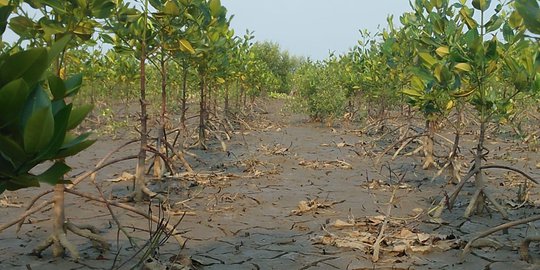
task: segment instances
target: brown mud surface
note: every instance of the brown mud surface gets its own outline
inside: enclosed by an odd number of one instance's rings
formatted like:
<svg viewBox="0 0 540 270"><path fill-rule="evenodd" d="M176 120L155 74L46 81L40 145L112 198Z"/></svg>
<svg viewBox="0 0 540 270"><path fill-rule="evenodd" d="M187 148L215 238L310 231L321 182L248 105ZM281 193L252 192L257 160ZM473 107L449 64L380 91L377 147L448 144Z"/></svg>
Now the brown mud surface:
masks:
<svg viewBox="0 0 540 270"><path fill-rule="evenodd" d="M151 181L149 188L168 196L174 215L169 222L174 224L186 213L178 228L188 240L183 251L172 238L160 247L156 256L163 265L179 254L190 257L202 269L527 269L540 269L540 267L519 260L518 248L523 238L534 233L534 224L512 227L506 234L498 233L491 236L492 241L462 258L462 246L477 232L504 223L499 214L490 210L469 219L461 218L473 190L473 183L467 184L454 209L445 212L443 225L430 223L426 213L445 192L451 193L455 186L447 184L446 173L432 180L435 170L423 171L420 155L400 156L391 161L393 150L375 164L378 153L395 141L396 136L373 132L357 132L306 121L306 117L282 110L280 102L270 100L260 113L240 129L227 144L229 152L223 152L219 143L212 140L207 151L191 150L198 158L187 157L199 176L180 175L169 179ZM14 226L0 233L0 269L129 269L137 264L140 254L120 232L103 204L66 194L66 215L74 224L90 224L99 228L112 245L111 251L101 254L93 248L90 241L71 234L67 237L80 249L82 260L74 262L69 259L53 259L50 250L45 251L42 259L27 254L51 233L50 207L27 218L19 234ZM529 188L527 202L522 205L514 202L523 177L493 169L487 174L493 193L508 208L512 220L539 214L537 205L540 198L537 188ZM501 135L490 139L488 161L503 165L513 165L540 180L540 173L536 167L540 160L537 152L531 151L518 139L505 138ZM97 174L97 182L104 190L107 198L115 200L130 194L131 181L121 181L122 172L134 173L135 160L111 165ZM100 159L128 138L114 139L103 135L92 148L69 161L73 177L93 168ZM44 185L40 188L6 193L0 206L0 225L18 217L32 198L49 187ZM114 208L116 214L129 233L142 245L156 225L150 226L147 220L130 212ZM472 128L462 142L462 164L472 159L470 152L476 132ZM373 245L383 225L385 229L381 236L381 255L377 263L372 263ZM77 186L78 191L100 196L89 179ZM130 204L155 215L161 214L159 204ZM114 156L121 157L138 153L135 144ZM534 255L540 251L539 245L532 243L530 253ZM439 147L440 156L445 155L445 148ZM392 207L387 206L393 194ZM414 150L414 145L404 150Z"/></svg>

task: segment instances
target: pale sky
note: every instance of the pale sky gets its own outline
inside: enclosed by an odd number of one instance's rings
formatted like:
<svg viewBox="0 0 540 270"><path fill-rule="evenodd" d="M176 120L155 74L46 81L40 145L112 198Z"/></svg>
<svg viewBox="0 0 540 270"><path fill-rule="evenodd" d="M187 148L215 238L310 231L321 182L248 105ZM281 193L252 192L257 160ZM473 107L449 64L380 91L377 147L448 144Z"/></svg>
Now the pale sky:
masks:
<svg viewBox="0 0 540 270"><path fill-rule="evenodd" d="M227 8L229 15L235 14L231 24L237 35L244 35L246 28L254 32L255 40L262 41L268 40L277 42L284 49L295 55L310 57L314 59L325 59L331 50L338 54L343 53L355 45L360 38L359 29L367 29L373 33L377 32L379 26L386 27L387 23L386 19L388 14L394 14L394 21L398 21L400 15L411 10L408 0L378 0L372 1L358 0L227 0L222 0L222 4Z"/></svg>
<svg viewBox="0 0 540 270"><path fill-rule="evenodd" d="M236 35L243 36L247 29L254 31L255 41L273 41L279 43L281 48L287 50L293 55L309 57L316 60L326 59L330 52L343 53L355 45L360 38L359 29L366 29L373 33L377 32L379 26L386 27L387 23L386 19L388 14L393 14L395 23L399 21L399 16L405 12L412 11L407 0L282 0L222 0L221 2L228 10L228 15L234 15L232 22L232 27L235 31ZM6 40L11 41L15 38L9 29L3 37Z"/></svg>

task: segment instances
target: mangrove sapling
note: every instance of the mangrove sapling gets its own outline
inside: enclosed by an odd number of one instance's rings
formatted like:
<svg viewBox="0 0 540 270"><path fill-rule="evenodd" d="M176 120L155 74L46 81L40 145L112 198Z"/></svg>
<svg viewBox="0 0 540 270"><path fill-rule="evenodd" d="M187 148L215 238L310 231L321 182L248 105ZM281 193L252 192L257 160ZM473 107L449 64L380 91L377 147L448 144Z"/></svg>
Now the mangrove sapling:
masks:
<svg viewBox="0 0 540 270"><path fill-rule="evenodd" d="M151 191L146 187L146 165L148 138L148 108L149 102L147 99L147 70L146 72L148 56L152 54L154 47L153 41L156 34L152 25L149 9L149 0L144 0L142 7L142 11L130 7L129 4L118 6L114 18L108 21L108 29L112 31L115 35L116 39L109 37L106 39L114 44L115 49L122 51L129 51L135 54L139 63L139 102L140 106L138 131L140 136L140 142L134 184L134 191L128 198L134 201L140 202L146 199L157 195ZM163 196L157 196L158 199L163 199Z"/></svg>
<svg viewBox="0 0 540 270"><path fill-rule="evenodd" d="M471 60L467 63L469 67L466 72L468 81L475 93L470 101L479 114L479 134L474 153L475 154L472 167L469 172L451 195L448 201L444 199L439 203L438 208L433 217L439 218L445 205L451 209L465 182L474 176L476 190L463 216L468 217L483 210L488 202L506 219L508 215L506 211L496 200L491 193L484 177L483 170L496 168L509 169L520 173L529 179L533 179L519 170L510 167L495 165L484 166L483 162L490 151L486 148L487 132L487 127L497 114L506 115L510 113L508 104L520 93L526 93L535 89L538 64L534 64L538 51L530 48L520 32L515 33L508 25L511 24L511 20L505 24L505 37L506 44L502 44L494 37L490 40L484 42L484 36L495 29L484 24L484 13L489 7L490 1L473 1L473 7L481 12L480 22L470 26L471 30L466 35L465 41L470 51L464 52L464 58ZM490 83L490 79L502 71L511 75L506 77L515 85L515 91L509 95L499 93L497 88ZM466 12L468 22L472 22L472 13ZM492 16L501 16L497 14Z"/></svg>
<svg viewBox="0 0 540 270"><path fill-rule="evenodd" d="M182 9L173 1L156 1L151 4L158 12L153 14L154 21L159 26L156 30L157 34L156 50L158 62L149 57L149 61L158 69L161 83L161 108L158 133L156 145L156 149L161 155L156 154L154 157L154 175L161 178L165 173L165 166L171 167L166 163L170 163L159 156L169 156L169 150L166 143L167 139L166 127L169 120L167 116L167 95L169 84L169 70L168 63L171 62L172 58L179 55L177 52L181 51L193 55L195 51L189 41L181 37L186 35L179 30L186 27L186 20L182 18L181 14L187 13L190 5L182 5Z"/></svg>

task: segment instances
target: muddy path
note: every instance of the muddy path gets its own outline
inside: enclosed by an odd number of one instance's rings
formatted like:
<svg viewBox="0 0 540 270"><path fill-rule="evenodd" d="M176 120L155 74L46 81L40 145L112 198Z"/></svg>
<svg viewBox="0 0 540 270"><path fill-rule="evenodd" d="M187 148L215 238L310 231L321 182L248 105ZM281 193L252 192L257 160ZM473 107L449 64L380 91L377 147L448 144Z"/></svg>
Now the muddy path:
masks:
<svg viewBox="0 0 540 270"><path fill-rule="evenodd" d="M490 213L467 220L460 217L466 205L466 197L452 212L445 215L446 224L430 224L425 214L442 190L452 190L452 186L445 187L444 175L431 182L434 172L421 170L421 156L402 157L393 161L387 154L378 165L374 162L378 154L392 139L374 141L374 135L347 131L339 127L328 127L319 123L309 123L304 116L285 111L281 102L271 101L227 143L228 152L223 152L220 143L210 143L208 151L192 151L198 158L188 157L195 170L202 174L197 177L181 175L173 178L151 182L150 189L169 196L173 211L172 224L185 214L178 228L188 241L182 251L172 239L163 244L156 256L164 264L180 255L189 257L203 269L504 269L510 267L517 269L539 269L532 265L519 261L517 248L527 231L527 226L516 227L507 233L493 236L500 246L481 247L462 259L461 248L471 234L504 222L497 214ZM72 196L67 197L67 216L75 223L95 225L113 245L111 252L101 254L93 249L89 241L70 235L70 240L80 248L84 258L81 262L51 259L51 252L45 252L43 259L27 255L50 230L50 208L32 215L17 235L13 227L0 234L0 269L97 269L128 268L137 263L137 251L120 232L103 204ZM130 193L131 183L120 177L123 172L133 173L135 161L126 161L109 167L98 174L97 181L110 199L121 198ZM92 167L110 150L124 142L103 136L91 149L70 161L75 176ZM0 208L0 224L12 220L24 211L24 207L18 207L48 187L38 189L7 193L4 201L11 203ZM131 235L144 243L152 229L147 221L129 212L115 209L116 214ZM537 177L536 163L539 159L537 152L521 151L503 159L505 163L514 164L518 161L522 169ZM494 185L509 184L497 191L502 200L512 200L516 187L507 181L503 173L495 172L489 176ZM372 248L387 215L392 216L383 235L381 259L372 264ZM498 139L493 156L502 156L520 143L505 139ZM537 214L535 205L527 204L510 212L513 219ZM134 205L157 215L161 214L158 203ZM89 180L77 187L82 192L96 194L96 189ZM131 147L117 154L117 158L136 153L137 149ZM530 193L531 202L540 199L535 188ZM539 247L532 244L531 253L538 253ZM466 192L472 192L472 185L467 185ZM389 211L388 202L392 197L393 203Z"/></svg>

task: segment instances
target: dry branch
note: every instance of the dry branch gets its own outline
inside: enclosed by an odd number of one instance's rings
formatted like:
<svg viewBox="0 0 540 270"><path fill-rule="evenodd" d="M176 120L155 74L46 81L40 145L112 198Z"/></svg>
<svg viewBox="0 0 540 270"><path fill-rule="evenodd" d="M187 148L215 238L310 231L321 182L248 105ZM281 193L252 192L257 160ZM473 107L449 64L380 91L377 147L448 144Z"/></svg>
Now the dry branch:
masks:
<svg viewBox="0 0 540 270"><path fill-rule="evenodd" d="M81 197L91 200L103 203L108 203L109 205L124 209L144 217L147 219L152 221L158 224L160 223L160 219L154 215L150 215L132 206L127 204L114 201L110 201L87 194L72 190L67 189L66 192ZM182 237L179 234L173 226L167 223L167 228L181 246L185 244L186 240Z"/></svg>
<svg viewBox="0 0 540 270"><path fill-rule="evenodd" d="M540 215L536 215L531 217L514 221L503 224L500 225L480 233L476 236L471 239L465 247L462 254L464 256L470 253L472 244L477 240L485 237L499 231L508 229L512 227L540 220ZM528 248L528 243L527 246Z"/></svg>
<svg viewBox="0 0 540 270"><path fill-rule="evenodd" d="M397 189L395 188L394 188L386 210L385 217L385 218L382 225L376 240L373 246L373 249L372 262L378 262L380 258L380 245L384 238L384 234L390 218L391 214L391 210L392 210Z"/></svg>

